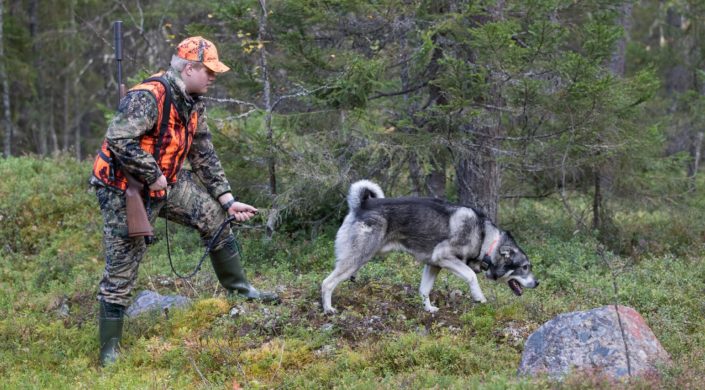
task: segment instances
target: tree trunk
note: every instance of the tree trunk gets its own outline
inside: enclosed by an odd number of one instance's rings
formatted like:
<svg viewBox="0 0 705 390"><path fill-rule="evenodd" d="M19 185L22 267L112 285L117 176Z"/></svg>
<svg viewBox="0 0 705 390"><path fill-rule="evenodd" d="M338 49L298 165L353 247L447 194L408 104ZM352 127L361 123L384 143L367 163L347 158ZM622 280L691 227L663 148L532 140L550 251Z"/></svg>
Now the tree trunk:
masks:
<svg viewBox="0 0 705 390"><path fill-rule="evenodd" d="M81 152L81 119L82 121L81 114L81 107L76 99L74 102L74 148L75 156L78 161L81 161L82 157Z"/></svg>
<svg viewBox="0 0 705 390"><path fill-rule="evenodd" d="M605 229L611 222L611 217L607 209L606 204L611 192L612 175L611 173L612 159L602 162L598 162L594 170L593 219L592 227L605 233ZM626 49L628 38L628 31L630 30L632 21L632 3L626 2L620 9L618 22L624 30L625 34L616 44L610 60L609 67L610 71L616 76L621 78L625 75ZM604 137L598 137L598 142L602 143ZM618 131L613 128L605 131ZM596 156L599 157L599 151Z"/></svg>
<svg viewBox="0 0 705 390"><path fill-rule="evenodd" d="M433 169L426 177L426 191L429 196L436 198L445 198L446 177L445 176L445 164L444 160L442 160L433 164Z"/></svg>
<svg viewBox="0 0 705 390"><path fill-rule="evenodd" d="M456 175L460 201L476 208L485 213L493 221L498 221L500 180L500 171L496 154L499 149L499 137L502 132L501 112L497 109L496 113L485 111L475 123L474 128L478 131L473 131L475 139L473 140L476 145L471 152L456 163ZM502 95L495 77L489 72L487 81L492 87L486 100L496 107L500 107L504 104ZM490 10L491 21L500 21L504 19L504 1L499 0Z"/></svg>
<svg viewBox="0 0 705 390"><path fill-rule="evenodd" d="M3 22L4 14L4 0L0 0L0 81L2 85L3 117L4 139L3 156L8 159L12 154L13 124L11 115L10 96L8 76L6 72L4 48Z"/></svg>
<svg viewBox="0 0 705 390"><path fill-rule="evenodd" d="M53 155L58 155L59 151L59 144L54 121L55 119L55 114L54 97L52 94L49 99L49 106L48 125L49 135L51 140L52 152Z"/></svg>
<svg viewBox="0 0 705 390"><path fill-rule="evenodd" d="M416 196L423 196L421 181L421 170L415 155L410 156L408 161L409 167L410 178L412 186L412 191L411 195Z"/></svg>
<svg viewBox="0 0 705 390"><path fill-rule="evenodd" d="M602 184L601 186L602 178L599 169L596 169L594 173L594 185L593 208L593 229L601 229L603 225L601 216L603 208L602 205Z"/></svg>
<svg viewBox="0 0 705 390"><path fill-rule="evenodd" d="M45 87L43 78L42 65L40 61L40 55L42 48L40 45L38 37L38 16L39 0L33 0L30 2L29 15L29 32L32 43L33 63L34 67L37 71L37 78L35 86L36 91L34 96L33 119L37 126L37 131L36 140L38 145L37 150L38 154L42 156L46 156L48 152L48 141L46 123L46 115L41 114L46 108L44 92Z"/></svg>
<svg viewBox="0 0 705 390"><path fill-rule="evenodd" d="M74 79L74 66L72 63L64 74L63 101L63 149L68 152L71 148L71 134L72 130L71 121L71 97L76 95L75 88L76 90L75 83L71 81ZM69 10L69 26L72 31L76 31L76 22L74 8L74 0L68 2Z"/></svg>
<svg viewBox="0 0 705 390"><path fill-rule="evenodd" d="M68 151L70 147L70 102L69 98L70 93L69 88L71 85L68 75L64 78L63 99L63 125L62 146L63 150Z"/></svg>
<svg viewBox="0 0 705 390"><path fill-rule="evenodd" d="M431 165L431 170L423 179L424 188L422 192L426 195L437 198L445 198L445 162L439 153L435 153L439 160L432 160ZM444 55L443 43L444 37L436 33L433 38L435 46L429 66L429 72L431 79L436 78L440 70L440 62ZM441 89L432 83L429 86L429 100L435 105L446 105L448 102ZM432 133L437 133L443 130L430 126L426 130Z"/></svg>
<svg viewBox="0 0 705 390"><path fill-rule="evenodd" d="M274 143L272 121L271 82L270 81L266 47L265 46L268 18L266 0L259 0L261 11L259 22L258 38L260 54L260 63L262 72L263 90L263 102L265 110L265 128L268 144L268 164L270 195L272 202L272 206L268 218L266 228L266 233L267 237L271 238L276 230L279 217L279 212L276 200L277 192L276 163L276 149Z"/></svg>
<svg viewBox="0 0 705 390"><path fill-rule="evenodd" d="M703 142L704 134L702 131L697 133L694 143L693 148L693 161L689 168L689 191L696 191L696 183L697 173L699 169L699 163L701 159L702 144Z"/></svg>
<svg viewBox="0 0 705 390"><path fill-rule="evenodd" d="M620 12L619 23L623 28L625 36L617 42L615 46L615 49L612 54L610 62L610 69L614 75L624 76L625 72L626 54L626 49L629 38L629 31L631 30L632 22L632 13L633 5L630 1L622 5Z"/></svg>
<svg viewBox="0 0 705 390"><path fill-rule="evenodd" d="M496 222L498 215L499 192L500 182L499 167L495 157L493 145L497 143L496 139L500 128L492 126L491 131L482 136L484 140L478 140L483 146L476 149L471 156L460 159L455 168L459 199L461 203L469 205L481 211L492 220Z"/></svg>

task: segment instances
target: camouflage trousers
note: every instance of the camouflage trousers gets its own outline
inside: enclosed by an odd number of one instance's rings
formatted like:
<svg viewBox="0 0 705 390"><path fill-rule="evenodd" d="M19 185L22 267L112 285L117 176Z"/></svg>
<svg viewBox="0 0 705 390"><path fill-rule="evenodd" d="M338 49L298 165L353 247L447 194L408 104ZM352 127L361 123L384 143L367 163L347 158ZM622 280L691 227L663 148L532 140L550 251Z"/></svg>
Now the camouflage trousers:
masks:
<svg viewBox="0 0 705 390"><path fill-rule="evenodd" d="M125 196L123 192L109 187L96 185L96 194L104 221L104 245L106 265L99 287L98 300L125 306L129 305L131 293L137 280L138 268L147 248L143 237L128 238ZM227 216L217 200L211 197L209 193L195 182L190 171L182 170L176 183L168 190L166 199L160 200L152 199L148 211L150 222L153 226L157 216L197 229L205 246L211 240ZM232 234L228 226L221 234L212 249L216 250L221 248Z"/></svg>

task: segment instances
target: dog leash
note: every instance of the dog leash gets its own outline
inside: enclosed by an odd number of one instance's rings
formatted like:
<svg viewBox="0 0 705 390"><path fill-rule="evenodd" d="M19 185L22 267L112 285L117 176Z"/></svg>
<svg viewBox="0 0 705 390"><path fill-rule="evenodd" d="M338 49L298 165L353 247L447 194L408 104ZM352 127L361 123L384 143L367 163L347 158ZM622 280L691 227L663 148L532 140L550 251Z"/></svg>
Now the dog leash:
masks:
<svg viewBox="0 0 705 390"><path fill-rule="evenodd" d="M185 276L178 273L173 264L170 249L170 243L168 229L168 190L165 199L164 213L165 225L165 234L168 258L171 270L179 279L188 279L193 277L200 270L205 259L212 250L213 246L225 227L235 220L235 216L230 216L222 223L220 225L215 235L211 239L206 247L205 253L201 257L198 263L192 272ZM235 242L235 246L239 257L242 258L242 253L240 244L233 233L233 238Z"/></svg>
<svg viewBox="0 0 705 390"><path fill-rule="evenodd" d="M234 216L229 216L219 227L215 236L211 239L206 248L205 252L201 257L198 263L192 272L185 276L180 274L175 270L171 256L170 249L170 243L168 231L168 218L166 218L166 209L165 212L165 231L167 251L169 262L172 271L179 279L188 279L192 277L200 270L205 259L212 250L213 246L225 227L232 222L235 218ZM241 247L238 241L233 235L237 252L239 257L242 258Z"/></svg>

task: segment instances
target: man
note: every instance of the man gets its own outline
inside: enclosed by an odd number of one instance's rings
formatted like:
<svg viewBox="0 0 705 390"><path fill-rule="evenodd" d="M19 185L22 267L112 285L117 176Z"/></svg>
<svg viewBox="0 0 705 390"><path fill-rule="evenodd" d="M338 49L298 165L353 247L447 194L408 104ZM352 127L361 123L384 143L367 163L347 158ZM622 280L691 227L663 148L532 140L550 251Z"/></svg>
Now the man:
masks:
<svg viewBox="0 0 705 390"><path fill-rule="evenodd" d="M99 288L100 313L99 317L100 361L102 366L116 360L122 332L124 312L136 280L139 264L146 250L145 240L141 237L128 238L125 191L127 185L125 172L146 185L150 192L147 208L151 224L159 216L197 229L204 243L209 243L228 214L234 216L237 221L246 221L256 214L257 209L250 205L240 202L232 195L231 188L213 146L206 120L205 107L201 97L214 82L217 75L230 69L218 59L216 47L207 39L198 36L184 39L177 47L169 71L154 76L132 88L120 102L118 111L109 126L101 150L94 163L91 183L95 188L104 222L104 242L106 257L106 266ZM222 286L231 293L236 292L250 299L273 301L278 299L276 294L258 291L250 285L241 266L234 236L229 228L219 235L210 252L211 263ZM187 157L193 172L180 169ZM195 184L194 172L205 188Z"/></svg>

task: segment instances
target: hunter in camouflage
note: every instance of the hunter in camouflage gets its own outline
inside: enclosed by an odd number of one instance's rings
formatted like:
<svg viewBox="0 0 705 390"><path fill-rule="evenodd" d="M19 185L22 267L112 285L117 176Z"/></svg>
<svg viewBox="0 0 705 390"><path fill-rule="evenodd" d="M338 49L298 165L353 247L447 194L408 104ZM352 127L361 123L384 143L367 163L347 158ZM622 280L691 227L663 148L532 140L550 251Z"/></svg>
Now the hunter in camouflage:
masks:
<svg viewBox="0 0 705 390"><path fill-rule="evenodd" d="M99 327L101 365L109 364L117 359L119 342L122 335L123 317L136 281L139 265L147 248L143 237L129 237L127 227L124 170L149 187L152 195L148 201L147 213L151 223L159 216L196 229L204 243L209 243L229 213L239 221L246 221L256 214L257 209L239 201L232 195L230 186L213 146L206 120L205 107L201 97L215 80L215 75L230 69L219 61L215 45L201 37L191 37L179 43L169 70L136 86L121 100L117 113L109 125L101 151L96 158L90 183L94 186L104 221L104 241L106 264L99 286L98 299L100 304ZM250 285L241 266L234 237L230 228L220 234L210 253L211 263L222 286L229 292L264 301L278 301L276 294L259 291ZM187 158L193 172L181 168Z"/></svg>

